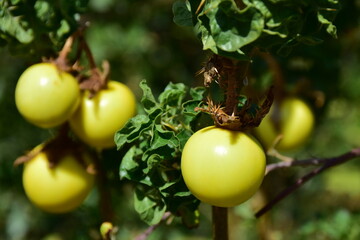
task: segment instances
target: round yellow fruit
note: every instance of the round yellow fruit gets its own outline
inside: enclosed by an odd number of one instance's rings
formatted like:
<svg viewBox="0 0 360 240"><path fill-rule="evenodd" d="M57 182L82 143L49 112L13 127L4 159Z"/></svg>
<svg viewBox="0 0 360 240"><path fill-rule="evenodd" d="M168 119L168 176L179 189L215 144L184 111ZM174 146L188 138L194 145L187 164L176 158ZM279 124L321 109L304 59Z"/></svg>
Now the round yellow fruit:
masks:
<svg viewBox="0 0 360 240"><path fill-rule="evenodd" d="M259 127L255 128L255 132L260 141L266 148L270 148L274 143L277 137L281 135L281 139L275 149L286 151L296 149L304 144L311 134L314 126L314 114L310 108L302 99L291 97L283 100L280 105L273 105L269 113L262 121Z"/></svg>
<svg viewBox="0 0 360 240"><path fill-rule="evenodd" d="M266 162L266 158L263 150L259 143L251 136L245 133L238 131L233 131L211 126L198 131L191 136L185 145L182 153L181 164L181 170L185 183L194 196L200 200L211 205L221 207L233 207L249 199L257 191L261 184L264 177Z"/></svg>
<svg viewBox="0 0 360 240"><path fill-rule="evenodd" d="M136 114L136 100L134 95L130 89L125 85L119 82L113 81L109 81L106 89L101 90L92 98L89 97L89 92L86 91L82 96L82 99L79 108L71 118L69 122L72 129L79 138L84 142L93 147L102 149L103 148L109 148L115 146L114 137L115 132L123 127L128 120Z"/></svg>
<svg viewBox="0 0 360 240"><path fill-rule="evenodd" d="M55 64L49 63L40 63L31 66L24 71L20 77L16 86L15 93L15 100L17 108L21 115L29 122L39 127L48 128L55 127L67 121L77 108L80 98L80 89L77 80L72 75L57 68Z"/></svg>
<svg viewBox="0 0 360 240"><path fill-rule="evenodd" d="M23 173L23 186L26 194L32 203L44 211L52 213L63 213L71 211L80 206L91 190L94 183L94 175L88 173L83 165L78 162L79 155L68 150L59 158L60 162L52 168L49 167L49 163L56 153L52 152L52 150L46 150L39 153L29 161L25 163ZM82 153L82 157L85 162L91 163L91 159L89 155L85 153Z"/></svg>

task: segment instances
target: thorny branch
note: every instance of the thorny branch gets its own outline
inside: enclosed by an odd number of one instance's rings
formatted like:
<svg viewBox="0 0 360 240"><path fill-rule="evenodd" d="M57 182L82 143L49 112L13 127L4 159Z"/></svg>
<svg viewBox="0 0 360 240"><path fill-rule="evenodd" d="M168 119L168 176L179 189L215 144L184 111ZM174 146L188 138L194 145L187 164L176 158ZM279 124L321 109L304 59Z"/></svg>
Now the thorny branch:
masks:
<svg viewBox="0 0 360 240"><path fill-rule="evenodd" d="M348 161L355 158L360 157L360 147L352 150L339 156L331 158L321 158L323 159L318 158L303 160L298 160L290 162L281 162L268 165L266 169L266 174L276 169L282 168L286 168L294 166L314 166L323 165L311 171L307 174L300 178L292 185L285 189L281 192L273 199L269 202L254 215L258 218L268 211L275 205L288 196L303 185L308 181L322 172L329 168L339 165Z"/></svg>

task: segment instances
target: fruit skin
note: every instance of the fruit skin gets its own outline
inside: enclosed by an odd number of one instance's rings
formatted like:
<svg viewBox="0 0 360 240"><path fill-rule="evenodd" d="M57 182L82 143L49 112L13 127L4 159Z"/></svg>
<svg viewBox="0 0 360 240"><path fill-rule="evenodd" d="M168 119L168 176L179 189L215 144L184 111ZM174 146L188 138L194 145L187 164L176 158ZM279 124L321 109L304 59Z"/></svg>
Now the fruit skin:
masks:
<svg viewBox="0 0 360 240"><path fill-rule="evenodd" d="M282 139L276 147L277 150L288 151L298 148L304 144L311 134L314 126L314 115L308 105L301 99L294 97L288 97L283 100L280 106L273 105L267 116L262 121L259 127L255 129L255 133L264 147L269 148L272 146L277 136L282 135ZM276 125L278 125L278 130Z"/></svg>
<svg viewBox="0 0 360 240"><path fill-rule="evenodd" d="M70 126L77 136L84 142L93 147L102 149L103 148L109 148L115 146L114 137L115 132L124 126L129 119L135 115L136 111L136 99L133 93L125 84L114 81L108 81L107 88L99 91L93 98L89 98L89 92L85 92L82 96L82 100L78 109L70 119Z"/></svg>
<svg viewBox="0 0 360 240"><path fill-rule="evenodd" d="M23 186L26 194L32 203L44 211L51 213L63 213L71 211L80 206L93 187L95 176L87 172L84 166L75 159L79 157L67 149L66 153L61 157L61 161L53 168L49 168L49 158L51 158L53 153L50 151L46 150L39 153L29 161L25 163L23 173ZM82 157L85 162L91 163L91 157L83 152Z"/></svg>
<svg viewBox="0 0 360 240"><path fill-rule="evenodd" d="M249 199L258 189L261 184L264 177L266 162L266 158L263 150L260 144L251 136L245 133L238 131L233 131L211 126L202 129L193 134L189 139L185 145L182 153L181 166L182 175L187 186L194 196L203 202L220 207L233 207Z"/></svg>
<svg viewBox="0 0 360 240"><path fill-rule="evenodd" d="M77 80L70 74L60 70L53 63L39 63L31 66L23 72L18 81L15 91L15 100L17 108L22 116L31 123L39 127L46 128L55 127L67 121L77 108L80 98L80 89Z"/></svg>

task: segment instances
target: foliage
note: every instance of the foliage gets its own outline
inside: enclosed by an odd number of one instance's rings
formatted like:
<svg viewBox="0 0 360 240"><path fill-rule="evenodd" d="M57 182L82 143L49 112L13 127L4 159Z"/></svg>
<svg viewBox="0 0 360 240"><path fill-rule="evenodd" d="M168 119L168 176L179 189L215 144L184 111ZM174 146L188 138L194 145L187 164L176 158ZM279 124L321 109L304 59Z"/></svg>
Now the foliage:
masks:
<svg viewBox="0 0 360 240"><path fill-rule="evenodd" d="M197 211L196 211L199 202L190 192L185 185L180 170L180 161L182 148L187 140L193 132L193 129L203 125L201 117L203 114L193 111L195 107L200 105L203 98L204 88L193 88L189 90L192 100L187 100L188 89L184 84L180 83L176 84L170 83L156 100L146 82L142 81L140 85L144 93L141 102L144 108L145 114L139 114L133 118L119 131L115 134L115 141L119 149L128 144L132 144L130 148L127 152L122 161L120 167L120 177L123 179L128 179L139 183L135 192L135 208L143 220L149 224L157 224L161 219L165 211L169 211L173 213L181 216L186 225L192 227L198 223Z"/></svg>
<svg viewBox="0 0 360 240"><path fill-rule="evenodd" d="M6 0L1 1L0 16L0 44L3 46L8 45L12 52L17 54L26 55L46 56L52 55L62 47L66 38L79 27L79 13L83 13L87 5L88 0L76 0L72 1L60 0L53 1L45 0Z"/></svg>
<svg viewBox="0 0 360 240"><path fill-rule="evenodd" d="M0 183L0 239L99 239L99 227L104 219L98 204L101 194L96 188L82 207L72 213L61 215L49 215L31 205L24 195L21 179L22 167L13 168L14 159L54 134L54 130L44 130L33 127L22 119L14 105L14 91L16 82L21 73L28 65L39 61L40 57L51 57L62 45L66 37L78 28L79 23L89 20L91 24L85 33L97 61L108 59L113 67L111 78L128 84L142 100L143 110L122 130L117 133L118 152L114 149L101 152L102 164L108 178L106 187L110 190L114 216L113 224L119 227L117 239L133 239L149 227L139 219L139 214L149 225L158 222L164 212L169 211L182 218L175 218L170 226L164 223L152 233L149 239L209 239L211 224L208 206L201 204L191 196L183 184L178 167L180 153L186 138L195 130L210 123L208 116L191 110L200 103L204 93L200 88L192 88L202 84L195 75L209 51L240 59L248 59L252 47L256 45L288 56L274 56L281 67L285 80L284 89L291 94L302 95L314 108L317 119L316 129L308 145L291 155L299 158L313 156L334 156L358 145L360 111L358 107L360 100L358 88L359 82L359 8L355 0L342 1L340 10L340 1L291 0L243 1L248 7L239 11L234 3L239 1L205 1L199 12L195 13L201 1L169 1L113 0L99 1L91 0L85 12L86 1L36 1L6 0L1 2L0 38L2 46L0 64ZM275 239L357 239L359 235L357 224L360 214L359 193L349 190L344 193L344 185L357 187L347 171L348 179L338 182L338 174L331 175L337 185L329 188L321 175L314 179L271 211L265 219L255 220L254 213L263 203L256 198L231 210L231 221L230 232L234 238L259 239L264 234ZM253 57L248 82L256 91L266 89L275 75L259 57ZM269 198L297 179L302 173L301 169L278 171L266 177L263 188L271 190ZM238 17L250 19L253 24L240 39L236 27L227 30L213 17L221 14L236 26ZM321 93L326 97L323 107L315 108L314 93ZM229 36L239 39L229 47L220 41ZM189 231L181 224L181 220L191 226L199 224L198 228ZM359 168L359 161L354 161L349 167L356 172ZM187 28L179 27L172 23L171 5L175 14L174 21ZM214 35L213 28L223 30L228 35ZM141 83L143 95L138 87L142 78L148 81ZM193 30L193 26L201 40L196 39ZM302 13L295 7L296 3L301 5ZM337 35L338 39L330 39L328 35ZM292 11L297 19L288 18ZM201 45L206 46L207 52L202 51ZM217 11L210 6L221 6ZM212 41L203 41L205 35ZM33 25L31 19L36 19L37 24ZM11 57L8 50L17 55ZM265 231L261 223L266 222ZM12 24L2 24L6 20ZM34 4L42 7L35 9Z"/></svg>
<svg viewBox="0 0 360 240"><path fill-rule="evenodd" d="M180 25L187 26L195 25L197 34L202 41L204 50L208 49L217 54L244 60L250 58L250 54L253 47L257 47L263 49L270 49L284 55L288 54L292 48L300 43L314 45L322 42L319 33L323 29L332 36L336 37L336 27L332 22L340 7L338 0L303 0L299 1L285 0L246 0L242 1L228 0L217 0L209 1L192 0L184 2L176 2L173 7L175 16L175 22Z"/></svg>

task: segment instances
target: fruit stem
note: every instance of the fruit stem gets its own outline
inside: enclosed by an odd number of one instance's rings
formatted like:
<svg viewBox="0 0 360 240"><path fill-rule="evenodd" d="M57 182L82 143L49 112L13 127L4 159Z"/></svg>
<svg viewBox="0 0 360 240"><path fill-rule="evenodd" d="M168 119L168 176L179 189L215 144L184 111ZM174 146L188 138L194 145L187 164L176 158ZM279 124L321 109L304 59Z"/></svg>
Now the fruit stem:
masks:
<svg viewBox="0 0 360 240"><path fill-rule="evenodd" d="M228 208L212 206L212 222L213 236L213 240L227 240L229 239L228 228Z"/></svg>
<svg viewBox="0 0 360 240"><path fill-rule="evenodd" d="M222 77L223 75L222 82L220 85L225 91L226 96L225 105L225 112L230 115L237 115L239 99L240 91L244 85L244 81L247 75L248 66L250 62L246 62L233 60L225 58L222 58L222 62L224 67Z"/></svg>
<svg viewBox="0 0 360 240"><path fill-rule="evenodd" d="M80 36L79 40L80 44L80 48L85 51L86 56L88 60L90 67L91 74L90 77L80 78L80 88L83 90L89 90L90 93L89 98L91 98L95 96L97 92L101 90L101 89L105 89L107 88L108 78L110 71L110 65L107 61L103 61L102 68L103 68L102 72L97 66L96 63L90 48L88 44L83 36Z"/></svg>
<svg viewBox="0 0 360 240"><path fill-rule="evenodd" d="M82 47L85 52L93 75L95 75L98 79L100 85L100 89L106 88L107 84L108 77L109 71L109 65L105 66L103 63L103 65L105 68L104 74L101 74L98 67L97 66L94 58L90 48L84 37L81 37L80 42L81 40Z"/></svg>
<svg viewBox="0 0 360 240"><path fill-rule="evenodd" d="M57 58L54 60L49 60L53 62L54 62L57 67L61 70L65 71L69 71L70 69L70 67L68 65L68 61L67 57L71 50L75 37L76 34L74 34L67 38L67 39L63 47L59 53Z"/></svg>

